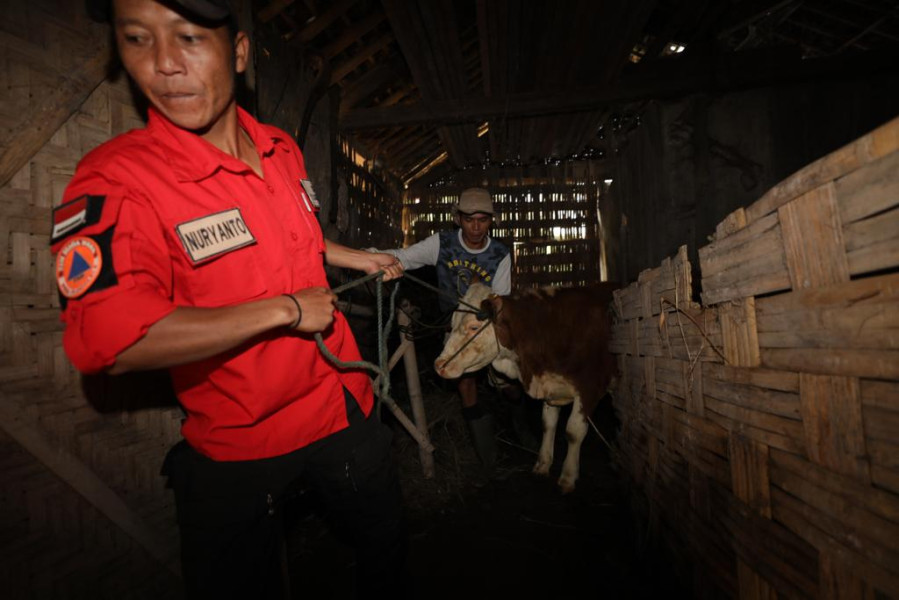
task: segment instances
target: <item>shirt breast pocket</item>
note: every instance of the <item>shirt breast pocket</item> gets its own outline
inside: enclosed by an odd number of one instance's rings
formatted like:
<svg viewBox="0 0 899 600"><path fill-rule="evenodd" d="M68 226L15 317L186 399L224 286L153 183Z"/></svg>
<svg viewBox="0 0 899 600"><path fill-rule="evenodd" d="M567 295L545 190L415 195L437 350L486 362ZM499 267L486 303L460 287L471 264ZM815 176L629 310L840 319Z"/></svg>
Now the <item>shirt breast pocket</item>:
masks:
<svg viewBox="0 0 899 600"><path fill-rule="evenodd" d="M232 305L259 298L267 292L266 279L255 255L253 245L228 252L206 262L196 265L187 264L185 270L181 275L182 281L176 281L175 285L176 295L181 295L189 305L201 307L216 307Z"/></svg>

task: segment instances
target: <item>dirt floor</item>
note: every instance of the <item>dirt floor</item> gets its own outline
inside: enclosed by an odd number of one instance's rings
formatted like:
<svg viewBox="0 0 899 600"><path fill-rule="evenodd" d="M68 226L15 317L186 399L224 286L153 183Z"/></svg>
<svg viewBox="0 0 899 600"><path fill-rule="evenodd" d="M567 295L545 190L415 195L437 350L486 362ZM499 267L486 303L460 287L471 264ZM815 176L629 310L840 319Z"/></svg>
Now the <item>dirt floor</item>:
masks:
<svg viewBox="0 0 899 600"><path fill-rule="evenodd" d="M485 484L479 476L478 465L451 382L429 378L424 368L422 383L435 453L436 475L431 480L423 478L417 444L390 416L384 418L395 429L394 446L401 476L410 530L409 570L416 598L435 599L618 598L622 599L687 597L664 563L650 556L630 515L625 489L610 461L610 451L595 429L589 432L581 452L581 478L574 493L562 496L555 483L565 451L564 430L557 435L556 460L550 480L530 473L536 454L522 446L513 426L514 406L482 381L479 396L495 416L500 455L497 477ZM340 599L353 597L353 557L351 551L335 540L314 513L296 509L288 540L293 598ZM595 427L614 445L616 422L608 404L594 414ZM539 437L540 404L528 398L527 418ZM404 393L400 385L393 395L402 406Z"/></svg>

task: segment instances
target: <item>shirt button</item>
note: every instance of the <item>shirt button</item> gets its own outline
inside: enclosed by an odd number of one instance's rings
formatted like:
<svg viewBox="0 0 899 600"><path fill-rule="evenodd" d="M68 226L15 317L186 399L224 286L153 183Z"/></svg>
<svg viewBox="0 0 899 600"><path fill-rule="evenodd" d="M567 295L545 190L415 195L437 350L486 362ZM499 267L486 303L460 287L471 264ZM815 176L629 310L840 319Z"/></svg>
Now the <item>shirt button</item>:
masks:
<svg viewBox="0 0 899 600"><path fill-rule="evenodd" d="M274 188L270 185L266 185L267 189L269 192L270 193L274 193Z"/></svg>
<svg viewBox="0 0 899 600"><path fill-rule="evenodd" d="M291 237L295 242L298 238L298 236L295 232L291 232Z"/></svg>

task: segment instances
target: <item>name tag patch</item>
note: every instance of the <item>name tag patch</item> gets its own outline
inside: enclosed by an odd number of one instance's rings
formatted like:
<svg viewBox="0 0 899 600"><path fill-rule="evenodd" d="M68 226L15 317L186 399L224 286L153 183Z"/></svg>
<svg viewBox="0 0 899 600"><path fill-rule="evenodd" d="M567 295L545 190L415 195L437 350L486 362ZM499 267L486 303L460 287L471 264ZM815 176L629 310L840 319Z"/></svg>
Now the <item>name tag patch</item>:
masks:
<svg viewBox="0 0 899 600"><path fill-rule="evenodd" d="M256 239L246 224L238 208L228 210L192 220L181 224L176 227L176 231L192 262L196 264L228 252L255 243Z"/></svg>
<svg viewBox="0 0 899 600"><path fill-rule="evenodd" d="M320 209L320 204L318 200L312 185L311 181L307 179L301 179L300 182L307 197L315 209Z"/></svg>

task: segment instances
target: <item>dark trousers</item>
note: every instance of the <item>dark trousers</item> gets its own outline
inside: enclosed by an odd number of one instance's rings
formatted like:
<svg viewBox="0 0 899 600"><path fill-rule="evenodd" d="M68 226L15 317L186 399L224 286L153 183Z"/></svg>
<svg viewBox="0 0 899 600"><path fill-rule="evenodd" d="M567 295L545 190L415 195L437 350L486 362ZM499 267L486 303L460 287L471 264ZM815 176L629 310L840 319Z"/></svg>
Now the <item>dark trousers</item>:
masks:
<svg viewBox="0 0 899 600"><path fill-rule="evenodd" d="M406 544L399 479L390 453L392 432L373 415L366 419L349 392L345 394L350 427L287 455L261 460L220 462L206 458L182 441L168 453L163 471L175 493L178 520L181 537L182 573L188 598L286 599L281 566L281 550L284 538L284 502L288 489L300 482L309 493L314 493L333 532L352 544L356 552L356 588L358 598L405 597L405 566ZM296 582L297 591L302 593L302 582Z"/></svg>

